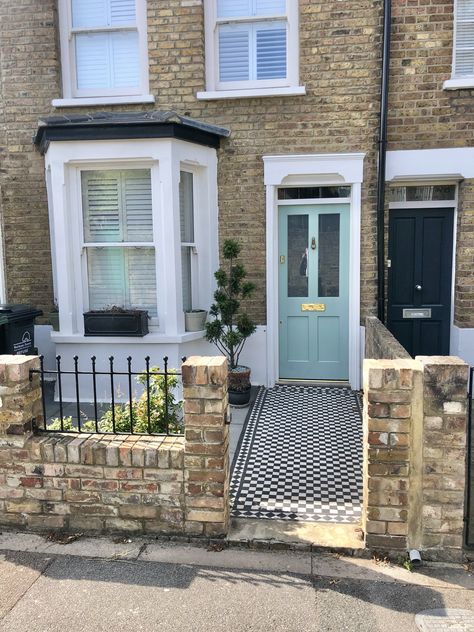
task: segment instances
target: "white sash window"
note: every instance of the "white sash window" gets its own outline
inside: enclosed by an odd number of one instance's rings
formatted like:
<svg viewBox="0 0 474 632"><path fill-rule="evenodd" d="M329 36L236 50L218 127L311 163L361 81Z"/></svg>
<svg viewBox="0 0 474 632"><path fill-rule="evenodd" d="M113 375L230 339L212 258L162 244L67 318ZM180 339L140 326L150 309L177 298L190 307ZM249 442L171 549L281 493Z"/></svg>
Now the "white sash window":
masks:
<svg viewBox="0 0 474 632"><path fill-rule="evenodd" d="M88 104L95 98L108 98L112 104L115 97L132 103L135 98L148 92L148 67L146 33L146 0L59 0L59 6L63 84L63 99L86 99ZM62 105L59 100L53 105Z"/></svg>
<svg viewBox="0 0 474 632"><path fill-rule="evenodd" d="M443 87L446 89L474 88L474 0L454 0L454 18L453 41L453 53L452 74L450 79L444 82Z"/></svg>
<svg viewBox="0 0 474 632"><path fill-rule="evenodd" d="M81 175L84 242L83 246L86 262L89 309L94 310L114 307L138 309L146 309L151 317L157 317L157 303L155 249L153 241L153 224L150 170L135 170L83 171Z"/></svg>
<svg viewBox="0 0 474 632"><path fill-rule="evenodd" d="M198 93L198 98L209 98L211 92L220 92L222 96L253 96L247 92L253 90L256 96L262 96L266 94L287 94L305 93L298 85L298 0L207 0L205 4L206 34L206 73L207 93Z"/></svg>

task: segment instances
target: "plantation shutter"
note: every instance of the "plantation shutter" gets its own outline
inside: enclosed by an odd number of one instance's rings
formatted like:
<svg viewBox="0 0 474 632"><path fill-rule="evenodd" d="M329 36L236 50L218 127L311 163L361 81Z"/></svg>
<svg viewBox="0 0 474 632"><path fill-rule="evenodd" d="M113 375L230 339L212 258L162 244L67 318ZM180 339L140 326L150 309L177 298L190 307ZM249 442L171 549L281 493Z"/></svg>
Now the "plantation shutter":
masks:
<svg viewBox="0 0 474 632"><path fill-rule="evenodd" d="M249 80L250 40L252 27L249 25L225 25L219 28L219 71L220 81L224 82L235 81L244 81Z"/></svg>
<svg viewBox="0 0 474 632"><path fill-rule="evenodd" d="M180 176L179 194L180 210L181 250L181 267L182 285L183 307L185 311L192 309L192 246L183 244L194 244L194 215L193 192L193 174L181 171Z"/></svg>
<svg viewBox="0 0 474 632"><path fill-rule="evenodd" d="M260 80L270 79L285 78L287 73L287 35L285 23L277 22L279 23L271 23L267 26L260 25L256 25L256 78Z"/></svg>
<svg viewBox="0 0 474 632"><path fill-rule="evenodd" d="M123 241L123 235L121 223L121 217L122 213L120 172L87 171L82 173L83 214L84 218L84 238L86 242L114 242Z"/></svg>
<svg viewBox="0 0 474 632"><path fill-rule="evenodd" d="M474 0L458 0L457 4L456 21L455 58L454 73L454 77L462 77L474 74Z"/></svg>
<svg viewBox="0 0 474 632"><path fill-rule="evenodd" d="M133 170L123 172L123 194L125 214L125 222L126 226L125 235L125 241L134 242L151 242L153 238L152 205L151 188L151 176L149 170Z"/></svg>
<svg viewBox="0 0 474 632"><path fill-rule="evenodd" d="M219 61L219 81L224 82L231 82L259 80L284 79L287 75L287 25L285 20L257 20L246 23L232 22L232 18L247 16L254 17L278 16L286 13L286 0L240 0L236 3L229 0L218 0L218 18L229 18L229 22L218 25Z"/></svg>
<svg viewBox="0 0 474 632"><path fill-rule="evenodd" d="M285 14L286 10L286 0L218 0L217 5L217 15L219 18L252 16L279 15Z"/></svg>
<svg viewBox="0 0 474 632"><path fill-rule="evenodd" d="M138 87L140 82L139 61L139 45L138 30L112 30L127 26L134 26L136 22L135 0L72 0L72 25L74 29L104 28L103 32L78 32L73 35L75 49L77 89L82 90L133 88Z"/></svg>
<svg viewBox="0 0 474 632"><path fill-rule="evenodd" d="M153 241L152 203L151 194L151 175L149 170L82 171L83 210L84 222L84 240L87 245L87 259L90 309L99 309L112 306L147 309L152 317L157 315L157 303L155 257L155 249L147 245ZM124 241L144 245L130 246L120 246ZM116 244L112 246L93 246L104 242Z"/></svg>

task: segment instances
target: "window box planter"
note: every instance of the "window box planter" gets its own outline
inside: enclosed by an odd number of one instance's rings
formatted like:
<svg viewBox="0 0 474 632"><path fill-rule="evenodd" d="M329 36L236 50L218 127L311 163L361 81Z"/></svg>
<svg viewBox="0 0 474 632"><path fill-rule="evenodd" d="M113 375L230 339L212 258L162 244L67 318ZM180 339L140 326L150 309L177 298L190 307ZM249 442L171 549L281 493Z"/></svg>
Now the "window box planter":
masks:
<svg viewBox="0 0 474 632"><path fill-rule="evenodd" d="M142 337L149 333L148 324L148 312L145 310L112 310L110 311L91 311L84 314L84 332L85 336L117 336Z"/></svg>

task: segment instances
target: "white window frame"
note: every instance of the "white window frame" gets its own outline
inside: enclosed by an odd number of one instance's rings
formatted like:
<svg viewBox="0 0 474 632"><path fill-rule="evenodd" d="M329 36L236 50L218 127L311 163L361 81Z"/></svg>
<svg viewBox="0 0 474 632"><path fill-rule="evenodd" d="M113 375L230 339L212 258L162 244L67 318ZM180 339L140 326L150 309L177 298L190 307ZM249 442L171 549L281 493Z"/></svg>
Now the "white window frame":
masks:
<svg viewBox="0 0 474 632"><path fill-rule="evenodd" d="M153 237L151 241L145 242L133 242L127 241L121 242L117 241L105 242L86 241L85 232L82 181L82 172L91 171L107 171L146 170L150 170L150 178L153 178L153 165L149 163L145 163L141 166L136 163L120 166L114 165L106 168L102 168L101 164L93 163L90 167L84 166L73 168L73 177L79 181L74 186L78 186L81 194L81 211L77 216L78 223L77 228L81 237L80 242L80 260L79 269L76 273L82 277L77 279L77 287L82 287L82 305L85 312L90 310L89 299L89 287L87 249L98 248L102 247L106 248L110 247L124 249L132 247L145 248L149 248L154 250L155 267L155 278L157 279L157 249L158 235L155 226L155 214L152 212L152 225ZM159 328L159 312L158 289L158 280L157 282L157 305L158 316L151 317L149 321L150 326L154 326ZM153 208L153 192L152 194L152 210Z"/></svg>
<svg viewBox="0 0 474 632"><path fill-rule="evenodd" d="M305 86L299 86L299 4L298 0L286 0L287 9L285 14L246 17L240 18L217 18L217 0L204 0L205 24L205 41L206 91L197 93L197 98L201 100L211 100L223 98L259 97L266 96L300 95L305 94ZM287 77L283 79L257 80L229 82L219 82L218 25L229 23L237 24L242 23L282 21L287 21Z"/></svg>
<svg viewBox="0 0 474 632"><path fill-rule="evenodd" d="M149 74L147 32L147 11L146 0L136 0L136 24L133 28L126 26L91 28L72 29L72 7L71 0L58 0L59 25L63 95L61 99L53 99L52 105L56 107L64 107L90 105L124 104L154 102L154 97L149 94ZM139 85L135 88L127 88L88 90L78 90L76 80L76 66L74 46L74 32L104 32L109 30L113 32L134 30L138 31L139 49Z"/></svg>
<svg viewBox="0 0 474 632"><path fill-rule="evenodd" d="M443 83L443 89L448 90L453 90L467 88L474 88L474 69L472 75L468 75L460 77L455 75L456 59L456 50L457 28L457 22L458 0L454 0L453 15L453 30L452 53L452 71L451 78L447 80Z"/></svg>
<svg viewBox="0 0 474 632"><path fill-rule="evenodd" d="M147 139L123 141L79 141L51 142L45 157L51 209L53 266L56 271L55 289L59 310L60 331L52 334L53 341L60 342L90 343L91 339L84 336L83 314L88 308L87 266L83 250L83 222L81 171L120 169L151 169L152 186L153 240L145 245L155 248L158 320L150 320L150 333L142 338L94 338L94 343L171 343L203 338L202 332L185 332L185 322L183 309L181 271L181 241L179 207L179 184L180 170L193 172L194 176L195 245L197 254L193 284L193 299L205 309L211 304L214 288L213 273L219 265L218 250L217 187L217 153L214 149L174 139Z"/></svg>

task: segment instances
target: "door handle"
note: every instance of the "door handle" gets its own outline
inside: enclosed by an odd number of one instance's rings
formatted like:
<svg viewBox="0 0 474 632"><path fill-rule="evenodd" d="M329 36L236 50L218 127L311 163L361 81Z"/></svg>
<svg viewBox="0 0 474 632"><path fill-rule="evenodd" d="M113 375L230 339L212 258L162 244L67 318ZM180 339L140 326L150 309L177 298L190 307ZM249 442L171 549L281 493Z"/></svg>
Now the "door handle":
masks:
<svg viewBox="0 0 474 632"><path fill-rule="evenodd" d="M422 286L417 284L416 286L415 284L415 288L417 291L421 291L422 290Z"/></svg>

